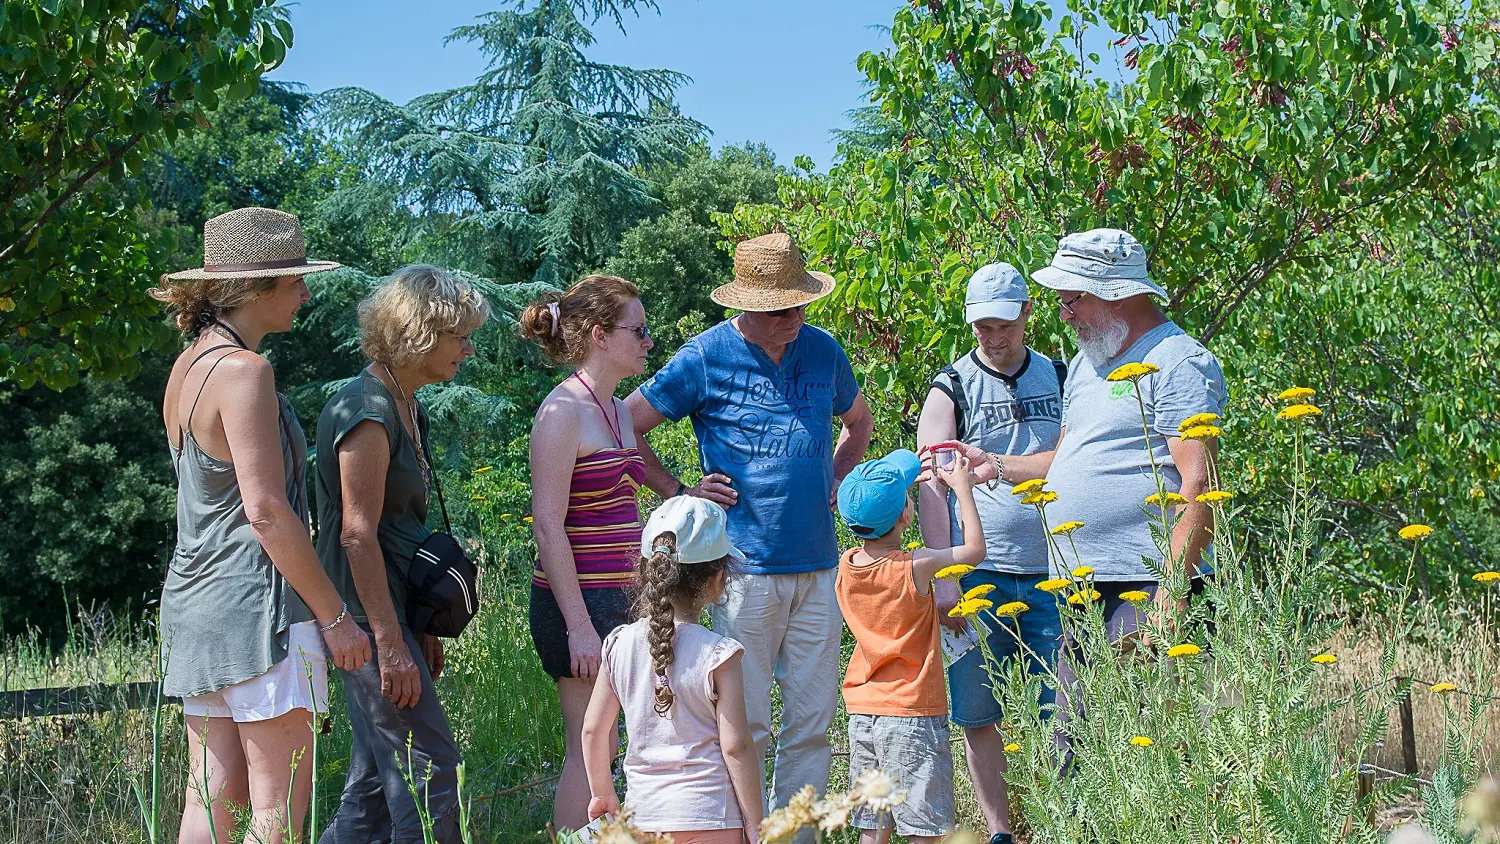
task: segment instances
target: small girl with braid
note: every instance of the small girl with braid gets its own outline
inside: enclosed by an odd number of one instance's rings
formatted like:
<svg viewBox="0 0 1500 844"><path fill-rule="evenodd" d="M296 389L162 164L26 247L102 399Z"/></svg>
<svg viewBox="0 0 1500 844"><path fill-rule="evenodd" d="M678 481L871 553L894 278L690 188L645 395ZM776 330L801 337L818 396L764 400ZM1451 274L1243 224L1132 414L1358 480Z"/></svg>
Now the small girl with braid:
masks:
<svg viewBox="0 0 1500 844"><path fill-rule="evenodd" d="M744 559L725 534L726 515L718 505L700 498L681 496L667 500L651 515L643 534L642 557L635 571L634 612L636 620L613 631L604 641L600 672L593 689L582 731L584 761L592 797L587 811L591 820L620 809L611 774L613 728L623 708L628 742L623 765L627 788L625 804L632 812L632 823L645 832L669 833L677 844L756 844L763 812L761 771L746 714L741 644L699 625L704 608L722 595L735 562Z"/></svg>

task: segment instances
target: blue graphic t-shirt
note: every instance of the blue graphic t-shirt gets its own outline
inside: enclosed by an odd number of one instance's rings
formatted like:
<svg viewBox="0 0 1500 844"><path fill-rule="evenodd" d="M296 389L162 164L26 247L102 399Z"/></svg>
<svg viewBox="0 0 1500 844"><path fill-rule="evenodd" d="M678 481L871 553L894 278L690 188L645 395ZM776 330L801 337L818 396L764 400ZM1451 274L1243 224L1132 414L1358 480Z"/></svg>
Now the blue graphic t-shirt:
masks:
<svg viewBox="0 0 1500 844"><path fill-rule="evenodd" d="M725 474L739 494L737 502L727 509L729 538L748 558L743 570L753 574L793 574L833 568L839 559L833 516L828 503L833 487L833 419L849 411L860 390L845 352L829 333L805 324L777 366L763 350L747 341L731 320L726 320L685 343L668 363L639 389L648 402L670 421L691 417L704 472Z"/></svg>

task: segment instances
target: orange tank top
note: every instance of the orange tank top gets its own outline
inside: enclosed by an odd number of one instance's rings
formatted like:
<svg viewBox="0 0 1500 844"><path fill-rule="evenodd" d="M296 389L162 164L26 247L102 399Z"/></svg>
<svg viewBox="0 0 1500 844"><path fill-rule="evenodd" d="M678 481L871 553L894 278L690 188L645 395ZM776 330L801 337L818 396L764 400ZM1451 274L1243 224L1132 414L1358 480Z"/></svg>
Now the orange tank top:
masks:
<svg viewBox="0 0 1500 844"><path fill-rule="evenodd" d="M848 712L859 714L911 716L945 715L948 711L944 670L939 650L940 636L934 595L920 595L912 578L912 554L901 551L862 565L854 563L854 548L842 555L837 578L837 598L842 614L856 641L843 683L843 694Z"/></svg>

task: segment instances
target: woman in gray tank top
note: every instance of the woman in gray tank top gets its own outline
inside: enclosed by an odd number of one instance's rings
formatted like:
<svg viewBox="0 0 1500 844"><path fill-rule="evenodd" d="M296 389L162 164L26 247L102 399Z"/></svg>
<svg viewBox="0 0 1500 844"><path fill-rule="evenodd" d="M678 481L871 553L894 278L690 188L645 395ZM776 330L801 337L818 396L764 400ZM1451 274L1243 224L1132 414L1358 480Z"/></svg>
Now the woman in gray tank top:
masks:
<svg viewBox="0 0 1500 844"><path fill-rule="evenodd" d="M302 276L338 265L306 260L299 223L291 214L252 207L218 216L205 223L205 267L165 276L152 296L174 307L177 325L192 342L175 363L162 406L178 484L178 536L162 593L160 619L165 693L183 698L189 738L189 776L179 842L227 841L234 829L233 804L252 809L252 838L280 843L287 828L299 840L311 785L308 765L293 766L311 745L313 711L326 711L328 657L341 667L356 668L368 661L371 648L319 563L308 533L305 487L306 440L288 402L276 392L270 364L253 351L266 334L290 330L296 310L310 298Z"/></svg>

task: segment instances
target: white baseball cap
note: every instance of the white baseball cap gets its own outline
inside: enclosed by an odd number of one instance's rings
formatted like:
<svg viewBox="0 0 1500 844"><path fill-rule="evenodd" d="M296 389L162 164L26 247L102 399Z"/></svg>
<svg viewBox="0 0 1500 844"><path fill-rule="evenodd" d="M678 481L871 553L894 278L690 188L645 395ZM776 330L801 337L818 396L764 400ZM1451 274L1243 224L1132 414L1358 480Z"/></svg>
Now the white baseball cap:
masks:
<svg viewBox="0 0 1500 844"><path fill-rule="evenodd" d="M726 532L727 516L719 505L701 498L687 495L680 495L667 500L651 514L642 536L641 555L645 558L654 554L653 544L662 534L670 532L675 536L676 551L673 556L679 563L686 564L709 562L729 556L742 562L746 557L730 542Z"/></svg>
<svg viewBox="0 0 1500 844"><path fill-rule="evenodd" d="M965 300L965 311L966 321L971 324L984 319L998 319L1008 321L1018 319L1029 296L1025 280L1013 266L1007 263L992 263L982 267L974 273L968 283Z"/></svg>

